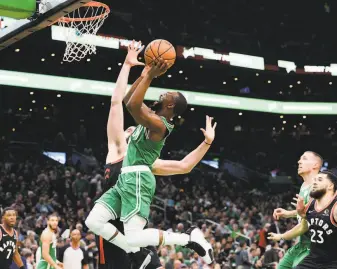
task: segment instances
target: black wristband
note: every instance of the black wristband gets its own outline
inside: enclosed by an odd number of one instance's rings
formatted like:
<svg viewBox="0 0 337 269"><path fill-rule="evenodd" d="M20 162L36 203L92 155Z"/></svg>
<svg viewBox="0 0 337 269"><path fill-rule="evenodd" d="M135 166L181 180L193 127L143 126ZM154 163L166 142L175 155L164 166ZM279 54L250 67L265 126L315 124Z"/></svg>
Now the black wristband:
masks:
<svg viewBox="0 0 337 269"><path fill-rule="evenodd" d="M26 269L25 266L22 266L18 269Z"/></svg>
<svg viewBox="0 0 337 269"><path fill-rule="evenodd" d="M208 145L212 145L209 143L208 143L204 140L203 142Z"/></svg>

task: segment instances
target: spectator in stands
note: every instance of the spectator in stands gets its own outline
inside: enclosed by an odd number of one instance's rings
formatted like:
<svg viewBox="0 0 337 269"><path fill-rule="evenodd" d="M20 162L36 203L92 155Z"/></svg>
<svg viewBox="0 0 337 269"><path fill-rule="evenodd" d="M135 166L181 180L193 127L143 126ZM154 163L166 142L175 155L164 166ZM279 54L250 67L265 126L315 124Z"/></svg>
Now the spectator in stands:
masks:
<svg viewBox="0 0 337 269"><path fill-rule="evenodd" d="M267 265L273 263L278 263L279 261L279 247L277 242L272 241L270 244L271 248L265 252L264 257L264 264Z"/></svg>
<svg viewBox="0 0 337 269"><path fill-rule="evenodd" d="M267 235L269 231L270 225L271 227L270 223L266 223L263 228L263 230L262 228L259 234L259 241L258 245L261 249L261 253L264 254L267 244Z"/></svg>
<svg viewBox="0 0 337 269"><path fill-rule="evenodd" d="M171 252L169 256L169 260L165 265L165 269L173 269L174 267L174 263L176 259L176 255L175 252Z"/></svg>
<svg viewBox="0 0 337 269"><path fill-rule="evenodd" d="M26 260L26 269L34 269L35 267L34 255L32 251L30 249L26 248L24 248L23 250L22 248L21 254Z"/></svg>
<svg viewBox="0 0 337 269"><path fill-rule="evenodd" d="M95 262L98 250L96 244L95 240L95 236L93 232L89 231L88 231L84 239L81 240L81 242L84 247L85 251L87 251L88 255L88 259L89 269L93 269L94 268L94 264L96 264L96 262Z"/></svg>
<svg viewBox="0 0 337 269"><path fill-rule="evenodd" d="M38 244L36 240L35 239L36 233L34 231L30 230L28 231L27 232L27 236L25 240L23 242L24 247L28 249L35 249L35 251L38 247Z"/></svg>
<svg viewBox="0 0 337 269"><path fill-rule="evenodd" d="M249 262L249 257L247 247L247 243L245 242L241 242L238 250L236 253L236 261L237 269L250 269L251 265L250 260Z"/></svg>
<svg viewBox="0 0 337 269"><path fill-rule="evenodd" d="M73 191L77 198L82 198L83 193L89 193L90 189L90 184L87 178L87 175L83 175L79 172L77 173L76 174L76 178L73 184Z"/></svg>

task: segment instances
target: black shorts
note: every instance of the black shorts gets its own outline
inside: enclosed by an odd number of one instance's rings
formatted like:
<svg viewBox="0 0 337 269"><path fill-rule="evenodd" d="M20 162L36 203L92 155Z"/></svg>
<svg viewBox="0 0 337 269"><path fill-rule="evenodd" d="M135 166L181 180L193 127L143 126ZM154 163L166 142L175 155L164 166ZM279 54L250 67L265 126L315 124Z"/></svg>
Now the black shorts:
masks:
<svg viewBox="0 0 337 269"><path fill-rule="evenodd" d="M294 268L297 269L336 269L337 267L337 261L328 261L323 263L319 262L317 262L310 254L306 257L305 257L301 263Z"/></svg>
<svg viewBox="0 0 337 269"><path fill-rule="evenodd" d="M123 161L123 159L120 159L113 163L106 164L104 168L105 169L104 178L102 182L102 187L103 193L110 189L111 188L115 185L121 172L122 165Z"/></svg>

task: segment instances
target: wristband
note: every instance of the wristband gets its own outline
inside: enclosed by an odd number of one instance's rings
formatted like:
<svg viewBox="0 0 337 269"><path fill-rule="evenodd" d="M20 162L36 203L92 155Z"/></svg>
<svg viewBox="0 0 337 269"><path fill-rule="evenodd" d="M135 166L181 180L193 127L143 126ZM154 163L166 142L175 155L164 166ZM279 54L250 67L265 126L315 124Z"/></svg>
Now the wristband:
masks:
<svg viewBox="0 0 337 269"><path fill-rule="evenodd" d="M209 145L210 147L211 143L208 143L204 140L203 142L208 145Z"/></svg>
<svg viewBox="0 0 337 269"><path fill-rule="evenodd" d="M25 269L25 266L22 266L18 269Z"/></svg>

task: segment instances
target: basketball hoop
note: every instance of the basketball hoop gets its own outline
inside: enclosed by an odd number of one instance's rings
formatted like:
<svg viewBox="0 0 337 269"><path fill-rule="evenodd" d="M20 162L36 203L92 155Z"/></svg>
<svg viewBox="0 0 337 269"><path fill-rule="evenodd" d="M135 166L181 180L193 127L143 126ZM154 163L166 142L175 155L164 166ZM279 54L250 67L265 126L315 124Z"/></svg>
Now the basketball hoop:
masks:
<svg viewBox="0 0 337 269"><path fill-rule="evenodd" d="M97 34L97 32L100 28L108 16L110 12L110 8L106 4L98 2L92 1L82 6L78 9L70 13L65 16L58 19L58 25L64 28L64 32L66 43L66 49L64 54L63 61L73 62L74 60L79 61L85 57L89 52L89 54L96 53L96 46L90 43L90 39Z"/></svg>

